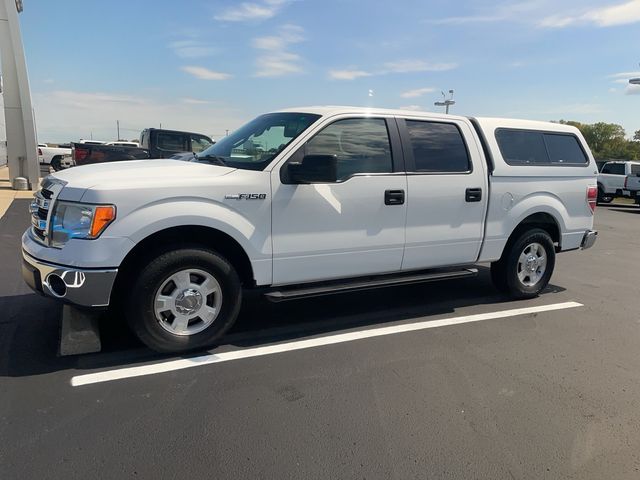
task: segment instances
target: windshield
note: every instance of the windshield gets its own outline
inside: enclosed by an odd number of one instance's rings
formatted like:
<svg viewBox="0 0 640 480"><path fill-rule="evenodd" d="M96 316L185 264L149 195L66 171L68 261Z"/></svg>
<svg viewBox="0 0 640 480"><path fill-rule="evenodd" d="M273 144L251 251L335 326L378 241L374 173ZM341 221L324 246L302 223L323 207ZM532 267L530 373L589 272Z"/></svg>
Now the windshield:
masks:
<svg viewBox="0 0 640 480"><path fill-rule="evenodd" d="M318 114L288 113L274 113L262 115L251 121L205 150L195 156L198 160L205 161L209 158L231 167L244 169L263 170L287 145L304 131L320 117Z"/></svg>

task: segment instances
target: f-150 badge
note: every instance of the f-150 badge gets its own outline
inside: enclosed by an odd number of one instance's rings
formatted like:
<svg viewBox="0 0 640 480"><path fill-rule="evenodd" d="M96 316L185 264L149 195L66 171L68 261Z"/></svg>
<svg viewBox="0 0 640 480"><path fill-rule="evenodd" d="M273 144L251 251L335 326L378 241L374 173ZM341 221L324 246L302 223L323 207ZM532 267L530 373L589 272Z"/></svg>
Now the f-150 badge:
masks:
<svg viewBox="0 0 640 480"><path fill-rule="evenodd" d="M229 194L225 195L225 199L240 200L262 200L266 199L266 193L243 193L241 194Z"/></svg>

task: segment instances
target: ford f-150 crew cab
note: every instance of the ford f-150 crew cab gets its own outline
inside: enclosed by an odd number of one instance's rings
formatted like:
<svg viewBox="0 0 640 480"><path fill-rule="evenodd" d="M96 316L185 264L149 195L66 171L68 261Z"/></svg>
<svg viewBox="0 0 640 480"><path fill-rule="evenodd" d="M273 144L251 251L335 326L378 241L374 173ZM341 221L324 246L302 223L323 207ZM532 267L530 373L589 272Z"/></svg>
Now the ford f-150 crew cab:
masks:
<svg viewBox="0 0 640 480"><path fill-rule="evenodd" d="M279 301L354 290L475 275L474 263L490 262L493 281L500 290L516 298L529 298L544 290L553 272L556 253L591 247L597 238L592 226L597 194L595 162L579 130L569 126L529 121L464 117L405 111L343 107L312 107L263 114L199 154L196 161L161 160L108 163L70 169L45 178L31 206L32 226L23 235L23 277L35 291L81 307L118 306L139 338L151 348L167 352L183 351L215 343L236 320L245 290L258 289L271 300Z"/></svg>

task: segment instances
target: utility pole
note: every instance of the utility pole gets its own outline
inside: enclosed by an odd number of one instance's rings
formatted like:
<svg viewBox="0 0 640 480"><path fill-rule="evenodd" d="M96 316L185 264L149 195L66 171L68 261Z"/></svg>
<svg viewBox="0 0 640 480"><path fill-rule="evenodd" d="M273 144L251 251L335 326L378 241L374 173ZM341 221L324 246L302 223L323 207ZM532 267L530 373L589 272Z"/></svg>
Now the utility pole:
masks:
<svg viewBox="0 0 640 480"><path fill-rule="evenodd" d="M38 165L36 136L30 91L18 15L23 9L22 0L0 0L0 56L3 70L4 112L6 122L7 150L9 175L13 186L16 177L26 177L27 185L30 189L37 187L40 173Z"/></svg>
<svg viewBox="0 0 640 480"><path fill-rule="evenodd" d="M116 140L120 141L120 133L119 120L116 121L117 125L117 136Z"/></svg>
<svg viewBox="0 0 640 480"><path fill-rule="evenodd" d="M229 132L228 128L227 130L226 128L225 133L226 131L225 136L228 136Z"/></svg>
<svg viewBox="0 0 640 480"><path fill-rule="evenodd" d="M449 110L450 106L452 106L456 104L457 103L453 100L454 90L449 90L450 97L451 98L447 99L445 94L446 93L442 92L441 93L443 97L443 101L435 102L434 105L437 106L444 106L445 108L445 113L449 115Z"/></svg>

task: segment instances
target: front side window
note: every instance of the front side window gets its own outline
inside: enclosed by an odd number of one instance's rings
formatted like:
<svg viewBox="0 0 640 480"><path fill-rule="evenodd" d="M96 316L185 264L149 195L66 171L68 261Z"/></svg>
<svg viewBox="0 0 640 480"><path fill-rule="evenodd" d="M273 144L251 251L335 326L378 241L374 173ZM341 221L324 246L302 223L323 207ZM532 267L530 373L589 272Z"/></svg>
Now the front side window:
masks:
<svg viewBox="0 0 640 480"><path fill-rule="evenodd" d="M320 115L299 113L282 112L262 115L251 121L197 155L199 161L214 163L222 163L231 167L236 168L255 170L262 170L292 141L319 119Z"/></svg>
<svg viewBox="0 0 640 480"><path fill-rule="evenodd" d="M200 153L208 148L213 144L207 138L202 136L196 135L191 135L191 151L194 153Z"/></svg>
<svg viewBox="0 0 640 480"><path fill-rule="evenodd" d="M325 128L308 142L304 148L304 155L335 155L337 159L337 178L339 182L359 173L389 173L393 171L390 141L385 119L361 118L355 118L336 121Z"/></svg>
<svg viewBox="0 0 640 480"><path fill-rule="evenodd" d="M415 168L416 172L431 172L446 173L467 172L471 170L470 162L466 146L461 133L457 126L453 124L422 121L406 120L406 124L414 156Z"/></svg>

